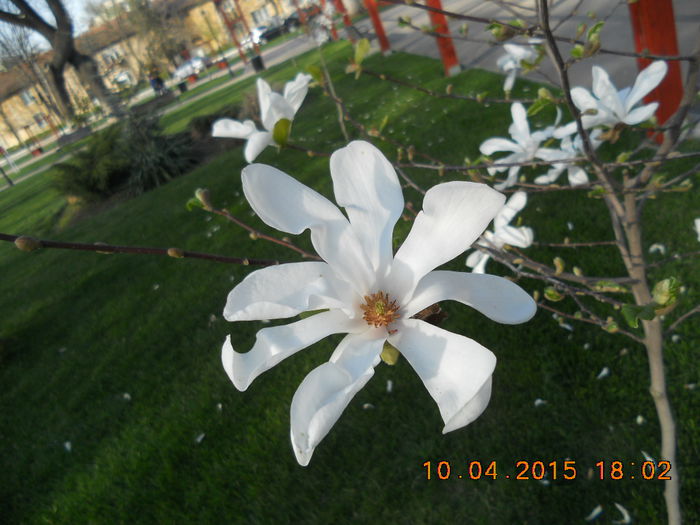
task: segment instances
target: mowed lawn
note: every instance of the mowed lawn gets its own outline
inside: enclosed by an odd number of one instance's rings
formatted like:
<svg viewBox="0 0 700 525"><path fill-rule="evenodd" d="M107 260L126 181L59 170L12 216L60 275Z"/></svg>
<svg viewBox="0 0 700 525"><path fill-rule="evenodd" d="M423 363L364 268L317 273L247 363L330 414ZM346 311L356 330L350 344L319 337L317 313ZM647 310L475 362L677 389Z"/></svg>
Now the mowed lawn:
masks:
<svg viewBox="0 0 700 525"><path fill-rule="evenodd" d="M291 357L259 377L244 394L234 388L221 367L220 347L229 333L238 351L249 349L262 322L228 324L221 316L228 291L254 268L195 260L43 250L26 254L3 242L0 251L0 517L2 523L265 523L497 523L579 523L599 504L604 508L599 524L621 519L616 502L628 509L637 523L664 523L663 484L634 477L630 463L644 461L642 450L658 459L660 439L651 397L644 349L625 338L580 323L566 331L543 309L525 326L497 325L462 304L443 304L449 315L442 327L473 338L498 356L491 403L483 416L466 428L443 436L438 409L405 359L392 367L381 364L304 468L297 465L289 441L289 407L295 389L310 370L327 360L341 336L329 338ZM50 187L47 175L32 178L0 194L0 231L63 240L180 248L237 256L297 260L291 251L249 237L246 232L200 210L186 211L185 204L199 186L210 188L214 203L262 230L274 234L253 215L241 192L240 171L245 165L241 148L235 148L189 174L151 192L92 213L64 228L65 200ZM454 164L478 156L478 144L492 136L508 136L509 107L435 99L364 75L357 79L342 72L353 50L344 43L324 47L338 92L358 120L403 142ZM679 429L679 461L686 523L698 522L700 436L697 346L700 334L697 322L688 321L665 349L670 391ZM534 196L521 217L541 242L611 240L603 203L582 193L564 191ZM697 190L662 195L646 205L646 245L663 242L669 254L696 251L699 245L691 223L700 206ZM474 69L445 81L439 62L398 53L387 58L369 57L367 66L443 92L449 82L456 92L500 93L502 77ZM302 146L327 153L343 145L334 103L314 87L294 121L293 140ZM272 164L332 198L327 158L268 148L256 161ZM560 251L534 246L527 253L547 261L558 255L592 275L617 275L623 268L612 247ZM183 130L190 118L239 103L255 89L252 78L163 118L168 131ZM692 262L676 262L651 274L654 281L674 274L686 289L670 321L699 301L700 275ZM515 480L518 461L576 462L576 479ZM274 88L319 59L314 52L265 73ZM595 463L622 460L627 480L599 480ZM496 462L498 477L469 480L467 467L471 461ZM407 172L425 187L465 175L411 170ZM450 461L450 480L426 479L425 462ZM518 81L517 96L536 92L536 85ZM395 232L397 247L411 224L401 221ZM421 195L407 188L404 197L420 209ZM552 124L553 111L537 115L539 125ZM539 282L519 281L530 293L543 288ZM465 271L463 255L445 267ZM691 163L679 161L665 171L689 169ZM392 159L396 147L376 141ZM294 240L311 250L307 233ZM490 273L505 273L495 262L489 262ZM608 378L595 379L604 367L611 369ZM573 312L573 306L563 301L560 308Z"/></svg>

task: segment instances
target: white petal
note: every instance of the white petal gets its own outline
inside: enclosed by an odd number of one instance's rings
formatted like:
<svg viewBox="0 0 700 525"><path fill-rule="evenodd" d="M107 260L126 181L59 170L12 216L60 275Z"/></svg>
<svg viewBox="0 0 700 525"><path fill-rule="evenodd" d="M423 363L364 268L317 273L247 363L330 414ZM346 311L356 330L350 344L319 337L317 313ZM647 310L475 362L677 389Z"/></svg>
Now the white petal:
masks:
<svg viewBox="0 0 700 525"><path fill-rule="evenodd" d="M597 100L593 97L589 91L584 88L580 87L576 87L571 90L571 96L574 103L581 112L591 109L597 109L598 104Z"/></svg>
<svg viewBox="0 0 700 525"><path fill-rule="evenodd" d="M534 180L534 184L550 184L556 181L563 170L559 168L551 168L545 175L537 176Z"/></svg>
<svg viewBox="0 0 700 525"><path fill-rule="evenodd" d="M504 44L504 50L515 59L518 61L525 60L529 60L533 58L534 54L532 50L528 48L521 46L513 44Z"/></svg>
<svg viewBox="0 0 700 525"><path fill-rule="evenodd" d="M384 342L383 338L376 339L366 334L352 334L345 337L332 356L330 362L323 364L308 374L294 394L290 410L292 446L298 462L303 466L308 465L315 448L330 430L354 396L373 375L375 366L379 363L381 353Z"/></svg>
<svg viewBox="0 0 700 525"><path fill-rule="evenodd" d="M515 227L507 225L498 230L497 235L498 238L501 243L521 248L526 248L532 245L534 237L534 231L529 227Z"/></svg>
<svg viewBox="0 0 700 525"><path fill-rule="evenodd" d="M295 111L286 99L281 95L272 91L268 97L268 103L265 111L261 111L261 119L265 128L269 131L272 132L276 123L281 119L285 118L293 121Z"/></svg>
<svg viewBox="0 0 700 525"><path fill-rule="evenodd" d="M632 519L627 509L620 504L616 502L614 504L615 506L621 514L622 518L621 520L613 520L613 523L618 524L627 524L632 523Z"/></svg>
<svg viewBox="0 0 700 525"><path fill-rule="evenodd" d="M286 358L329 335L336 333L345 333L363 328L367 326L364 321L352 321L342 312L338 310L329 310L290 324L261 329L256 335L256 341L252 349L245 353L239 353L234 350L229 335L222 348L222 363L227 374L237 389L241 391L246 390L253 380L259 375L277 364Z"/></svg>
<svg viewBox="0 0 700 525"><path fill-rule="evenodd" d="M355 141L332 154L330 161L330 168L336 200L339 206L344 206L352 227L363 246L375 272L383 275L392 261L392 235L395 224L403 212L404 202L400 183L392 165L377 148L369 143L361 141Z"/></svg>
<svg viewBox="0 0 700 525"><path fill-rule="evenodd" d="M606 71L602 68L598 66L593 66L592 70L593 82L593 92L603 106L609 108L620 120L625 115L625 110L616 88L610 79Z"/></svg>
<svg viewBox="0 0 700 525"><path fill-rule="evenodd" d="M503 88L505 93L509 93L511 92L515 82L517 74L517 69L511 69L506 77Z"/></svg>
<svg viewBox="0 0 700 525"><path fill-rule="evenodd" d="M252 163L265 148L273 143L272 133L268 132L262 132L256 131L249 137L245 147L244 154L245 158L248 163Z"/></svg>
<svg viewBox="0 0 700 525"><path fill-rule="evenodd" d="M490 155L496 152L504 151L513 152L519 152L523 150L519 145L507 139L495 137L495 138L488 139L480 145L480 152L485 155Z"/></svg>
<svg viewBox="0 0 700 525"><path fill-rule="evenodd" d="M516 184L518 174L520 170L520 166L511 166L508 170L508 174L505 180L501 182L493 185L495 190L502 191ZM504 161L511 162L520 162L524 160L520 155L518 158L501 159Z"/></svg>
<svg viewBox="0 0 700 525"><path fill-rule="evenodd" d="M473 340L447 331L419 320L410 319L397 322L397 332L389 337L389 342L395 346L414 368L438 406L445 425L443 433L455 430L468 424L477 418L487 406L491 394L490 381L496 362L494 354Z"/></svg>
<svg viewBox="0 0 700 525"><path fill-rule="evenodd" d="M527 114L524 106L520 103L515 103L511 105L511 112L513 123L509 129L512 137L519 144L524 145L527 143L530 137L530 130L527 118Z"/></svg>
<svg viewBox="0 0 700 525"><path fill-rule="evenodd" d="M464 252L481 234L505 202L505 196L485 185L468 182L450 182L437 185L430 189L425 196L422 210L415 219L407 238L396 254L391 269L389 282L394 296L398 299L400 304L411 295L418 281L431 270Z"/></svg>
<svg viewBox="0 0 700 525"><path fill-rule="evenodd" d="M233 138L246 139L258 130L252 120L247 120L243 122L231 119L225 118L214 122L212 126L212 136L216 137Z"/></svg>
<svg viewBox="0 0 700 525"><path fill-rule="evenodd" d="M588 176L584 169L579 166L570 166L568 169L568 179L571 186L575 186L587 184L589 180Z"/></svg>
<svg viewBox="0 0 700 525"><path fill-rule="evenodd" d="M284 89L283 95L296 114L299 109L308 92L308 88L309 82L313 79L310 75L303 73L298 73L294 80L286 83Z"/></svg>
<svg viewBox="0 0 700 525"><path fill-rule="evenodd" d="M662 61L655 61L639 73L631 90L627 96L625 102L625 108L627 112L638 102L645 96L659 85L667 73L668 68L666 62Z"/></svg>
<svg viewBox="0 0 700 525"><path fill-rule="evenodd" d="M491 257L489 254L480 250L476 250L468 256L466 261L466 265L472 268L472 273L481 274L485 274L485 268L486 264Z"/></svg>
<svg viewBox="0 0 700 525"><path fill-rule="evenodd" d="M420 282L413 297L405 306L405 316L409 317L429 306L440 301L449 300L457 301L474 308L494 321L505 324L518 324L530 320L536 312L536 304L532 297L516 284L502 277L486 274L445 271L433 271L424 277Z"/></svg>
<svg viewBox="0 0 700 525"><path fill-rule="evenodd" d="M594 520L601 515L603 511L603 507L601 505L597 505L589 514L589 515L584 518L585 521L592 521Z"/></svg>
<svg viewBox="0 0 700 525"><path fill-rule="evenodd" d="M350 283L360 295L366 294L374 283L374 276L363 248L346 218L336 206L324 197L276 168L260 164L251 164L242 171L243 189L246 197L253 209L264 222L274 228L289 233L298 234L307 229L311 229L311 240L317 252L333 269L336 275Z"/></svg>
<svg viewBox="0 0 700 525"><path fill-rule="evenodd" d="M229 293L224 311L224 318L229 321L239 321L269 319L277 319L295 316L302 312L321 309L343 308L351 303L353 294L347 283L338 279L328 264L321 262L299 262L264 268L250 274Z"/></svg>
<svg viewBox="0 0 700 525"><path fill-rule="evenodd" d="M658 102L654 102L647 105L637 108L633 110L628 114L626 116L623 122L629 125L635 125L644 122L648 120L653 116L657 109L659 104Z"/></svg>
<svg viewBox="0 0 700 525"><path fill-rule="evenodd" d="M554 130L553 135L554 138L560 139L566 136L573 134L577 132L577 125L576 121L573 121L561 127Z"/></svg>
<svg viewBox="0 0 700 525"><path fill-rule="evenodd" d="M510 223L510 222L518 212L524 208L527 203L527 194L521 190L513 194L496 216L494 220L494 227L496 231L500 228Z"/></svg>

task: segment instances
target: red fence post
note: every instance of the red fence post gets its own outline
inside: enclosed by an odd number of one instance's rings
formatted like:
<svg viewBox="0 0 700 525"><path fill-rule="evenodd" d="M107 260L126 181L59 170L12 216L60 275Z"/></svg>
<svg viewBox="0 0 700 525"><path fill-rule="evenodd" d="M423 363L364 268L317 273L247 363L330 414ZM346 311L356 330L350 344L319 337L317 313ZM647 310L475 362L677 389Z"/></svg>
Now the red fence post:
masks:
<svg viewBox="0 0 700 525"><path fill-rule="evenodd" d="M375 29L380 45L381 52L385 55L390 52L390 45L388 39L384 30L382 22L379 16L376 0L363 0L367 9Z"/></svg>
<svg viewBox="0 0 700 525"><path fill-rule="evenodd" d="M335 4L336 8L342 15L343 19L343 23L346 28L353 26L351 20L343 3L342 0L335 0ZM351 42L354 43L356 39L354 37L352 32L346 31Z"/></svg>
<svg viewBox="0 0 700 525"><path fill-rule="evenodd" d="M652 54L673 56L679 54L672 0L639 0L634 3L630 3L629 7L635 42L635 50L638 54L647 52ZM645 102L659 101L659 105L656 114L659 123L663 124L677 109L683 95L683 88L679 60L667 61L668 67L668 73L658 87L645 97ZM637 58L638 68L642 69L652 62L649 58Z"/></svg>
<svg viewBox="0 0 700 525"><path fill-rule="evenodd" d="M449 29L446 18L442 13L438 13L433 11L429 11L429 16L435 31L440 34L445 36L436 37L439 50L444 67L446 76L451 76L461 71L461 67L458 60L452 39L451 40ZM441 0L426 0L426 5L430 7L442 10Z"/></svg>

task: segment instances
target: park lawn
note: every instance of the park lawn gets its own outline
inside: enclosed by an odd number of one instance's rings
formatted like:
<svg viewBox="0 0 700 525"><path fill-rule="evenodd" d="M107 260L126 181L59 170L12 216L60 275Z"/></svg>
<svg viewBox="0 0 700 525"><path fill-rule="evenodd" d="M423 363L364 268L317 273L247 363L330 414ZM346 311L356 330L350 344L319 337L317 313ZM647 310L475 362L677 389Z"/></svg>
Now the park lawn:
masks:
<svg viewBox="0 0 700 525"><path fill-rule="evenodd" d="M192 260L43 250L26 255L3 243L0 252L0 434L1 458L0 514L7 523L579 523L596 505L604 505L603 524L620 518L613 503L624 504L638 523L664 523L662 487L659 481L597 479L594 469L597 461L643 462L641 449L658 458L659 438L643 349L625 338L580 324L567 332L543 309L527 325L501 326L462 305L443 304L449 316L442 327L473 338L498 355L493 396L488 410L471 426L444 436L438 410L405 359L392 368L382 363L314 454L309 468L298 467L289 443L289 406L295 390L308 371L326 361L340 337L331 337L290 358L258 378L245 394L235 390L220 366L220 346L229 333L238 351L250 348L261 322L229 324L220 317L228 291L253 268ZM214 202L265 231L242 197L239 173L245 164L239 147L185 176L60 231L53 227L64 205L41 175L0 194L0 230L65 240L182 248L238 256L295 260L292 252L250 237L233 226L200 210L188 212L184 205L198 187L209 187ZM492 135L506 135L509 108L438 100L364 76L357 80L342 73L351 51L346 44L325 46L338 93L360 121L385 133L452 163L476 157L479 143ZM692 356L700 335L697 323L688 322L679 329L680 340L666 346L670 393L678 424L685 518L688 524L700 519L691 494L698 493L698 391L684 386L698 381L697 360ZM542 242L612 239L601 202L565 191L538 196L521 215ZM664 195L647 203L647 244L663 242L671 254L698 249L691 219L700 205L697 191ZM443 91L449 81L457 92L498 92L502 81L497 75L473 70L444 81L436 61L398 53L388 58L370 57L367 66ZM316 151L329 151L343 144L333 103L313 88L294 122L293 141ZM331 197L327 158L268 148L257 160L277 166ZM185 129L188 119L240 102L252 79L163 118L170 132ZM517 461L576 461L577 479L515 480ZM611 247L562 255L591 275L613 275L622 268ZM667 268L687 286L678 312L697 302L700 277L687 262ZM310 54L265 74L273 84L280 84L316 58ZM466 480L470 461L497 462L498 479ZM450 461L452 478L426 480L424 462ZM425 187L439 180L435 172L408 171ZM400 222L395 233L397 246L408 231L408 222ZM422 196L407 189L404 197L419 209ZM532 247L533 257L554 257L547 248ZM463 255L445 267L464 271ZM522 281L528 291L543 289L538 282ZM602 381L595 378L606 365L612 373ZM540 114L540 125L549 124L553 114ZM460 175L447 172L440 181L460 179ZM309 249L308 234L295 239ZM392 156L395 148L377 143ZM488 271L503 272L493 261ZM676 170L690 166L679 161Z"/></svg>

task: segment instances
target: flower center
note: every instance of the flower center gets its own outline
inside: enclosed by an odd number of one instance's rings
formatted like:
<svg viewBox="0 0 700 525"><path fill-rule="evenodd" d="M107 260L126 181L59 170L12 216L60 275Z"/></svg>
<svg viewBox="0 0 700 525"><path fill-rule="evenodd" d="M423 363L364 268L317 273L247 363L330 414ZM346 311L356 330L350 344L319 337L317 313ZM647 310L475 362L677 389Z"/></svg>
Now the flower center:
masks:
<svg viewBox="0 0 700 525"><path fill-rule="evenodd" d="M400 317L398 313L399 307L395 300L390 300L389 295L381 291L364 297L365 303L360 306L364 313L363 318L368 324L376 327L388 325Z"/></svg>

